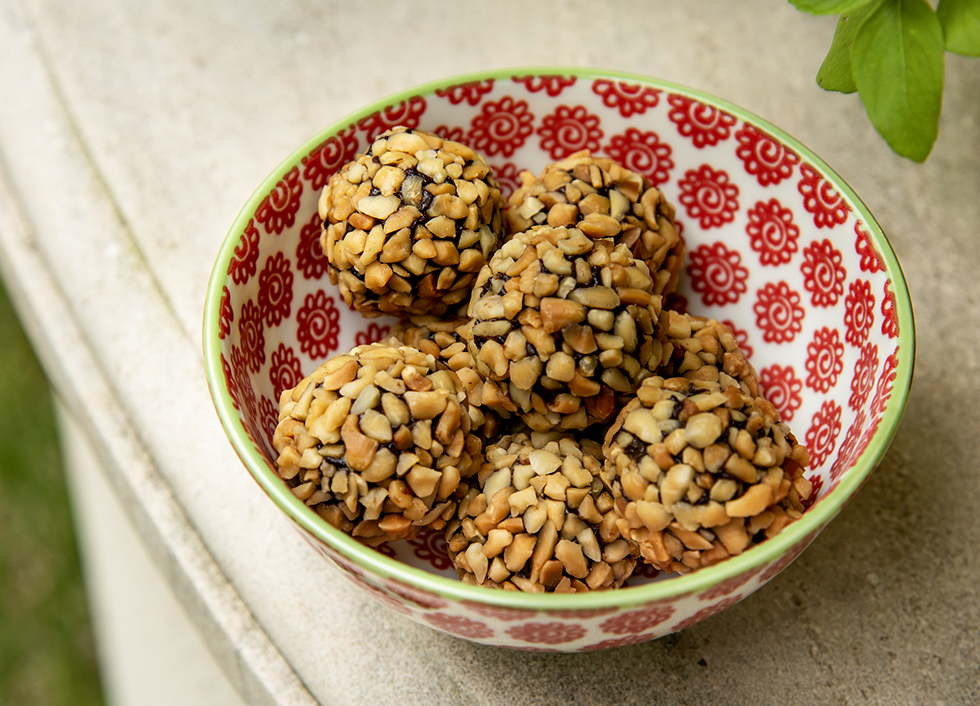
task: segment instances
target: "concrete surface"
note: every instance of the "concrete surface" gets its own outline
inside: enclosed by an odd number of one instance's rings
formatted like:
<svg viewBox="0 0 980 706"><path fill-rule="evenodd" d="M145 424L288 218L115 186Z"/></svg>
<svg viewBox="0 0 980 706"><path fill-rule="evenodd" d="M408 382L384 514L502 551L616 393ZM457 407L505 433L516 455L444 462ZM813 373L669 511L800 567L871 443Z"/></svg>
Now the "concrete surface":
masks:
<svg viewBox="0 0 980 706"><path fill-rule="evenodd" d="M147 3L136 0L8 0L0 5L0 268L61 399L85 436L140 541L239 698L248 704L522 703L839 704L976 703L980 698L980 603L978 599L980 514L980 301L976 273L980 268L980 61L946 55L946 94L939 141L926 165L896 157L872 129L856 97L822 93L812 81L833 35L834 20L803 15L786 3L751 1L628 2L356 3L273 0ZM307 564L311 554L244 472L224 438L205 389L199 324L207 278L222 237L252 189L284 156L318 129L369 100L426 80L480 69L534 64L587 65L656 75L722 96L774 122L812 148L838 170L875 213L905 268L916 311L918 352L915 382L902 427L887 457L862 491L798 561L749 600L683 633L655 642L599 654L555 656L482 648L418 627L363 597L327 567Z"/></svg>
<svg viewBox="0 0 980 706"><path fill-rule="evenodd" d="M105 474L76 421L59 404L58 419L70 494L73 498L73 515L85 570L85 586L93 618L103 690L107 704L153 706L243 706L243 702L229 684L200 635L151 560L142 542L132 531L119 499L107 482Z"/></svg>

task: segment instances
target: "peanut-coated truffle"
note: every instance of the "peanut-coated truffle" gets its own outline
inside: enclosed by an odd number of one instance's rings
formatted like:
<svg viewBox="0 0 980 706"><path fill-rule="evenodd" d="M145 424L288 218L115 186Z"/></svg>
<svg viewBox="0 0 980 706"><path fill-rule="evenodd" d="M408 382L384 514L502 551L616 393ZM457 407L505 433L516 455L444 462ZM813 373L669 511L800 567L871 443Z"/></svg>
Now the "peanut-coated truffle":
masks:
<svg viewBox="0 0 980 706"><path fill-rule="evenodd" d="M495 249L502 232L501 214L503 199L487 162L469 147L421 130L397 127L380 135L367 151L332 175L319 200L319 215L323 222L321 244L328 262L328 274L348 304L366 316L446 313L464 309L475 277Z"/></svg>
<svg viewBox="0 0 980 706"><path fill-rule="evenodd" d="M280 402L280 420L274 435L278 473L295 494L329 523L371 545L416 535L421 527L443 528L466 489L463 480L478 470L472 454L479 453L478 442L469 434L470 420L465 410L466 394L457 376L447 369L438 369L434 359L413 348L371 344L331 358L291 390L283 391Z"/></svg>
<svg viewBox="0 0 980 706"><path fill-rule="evenodd" d="M600 444L587 440L577 440L570 434L555 432L508 435L486 449L486 462L477 477L478 483L459 504L458 516L447 525L447 543L454 565L464 582L527 592L581 592L621 586L636 566L637 547L620 535L612 495L599 478L602 462Z"/></svg>
<svg viewBox="0 0 980 706"><path fill-rule="evenodd" d="M459 332L469 338L469 348L480 373L486 378L483 388L483 403L519 414L533 430L580 429L612 419L623 398L634 393L640 382L661 364L664 351L660 326L661 296L651 294L652 283L647 265L634 259L628 248L609 239L594 240L575 228L537 226L510 239L494 255L477 280L470 305L471 322Z"/></svg>
<svg viewBox="0 0 980 706"><path fill-rule="evenodd" d="M741 553L754 542L773 536L801 515L811 485L802 472L808 461L807 449L798 444L769 401L745 394L734 379L724 374L720 382L689 380L683 377L646 379L638 390L636 398L623 409L606 435L604 479L614 493L622 533L638 544L644 560L663 571L684 573Z"/></svg>
<svg viewBox="0 0 980 706"><path fill-rule="evenodd" d="M547 166L538 178L526 171L521 174L523 184L510 197L505 217L509 233L521 232L535 225L575 226L592 238L609 237L628 246L636 258L644 261L652 272L654 293L668 295L676 289L686 250L675 223L675 209L662 192L643 175L629 170L609 158L592 156L587 149Z"/></svg>

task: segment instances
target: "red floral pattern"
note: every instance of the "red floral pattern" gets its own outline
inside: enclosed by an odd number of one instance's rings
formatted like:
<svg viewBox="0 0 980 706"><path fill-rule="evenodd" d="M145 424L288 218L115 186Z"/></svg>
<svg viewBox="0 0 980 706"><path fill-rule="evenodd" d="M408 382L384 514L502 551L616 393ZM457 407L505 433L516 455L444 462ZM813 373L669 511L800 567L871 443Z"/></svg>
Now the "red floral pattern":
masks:
<svg viewBox="0 0 980 706"><path fill-rule="evenodd" d="M796 411L802 404L801 394L803 383L796 375L792 366L782 366L776 363L761 370L758 380L765 396L778 410L782 421L787 422L792 420Z"/></svg>
<svg viewBox="0 0 980 706"><path fill-rule="evenodd" d="M822 241L815 241L808 247L803 250L804 259L801 268L804 278L804 288L811 293L811 301L814 306L827 307L835 305L843 292L843 284L846 278L846 271L842 264L842 254L833 245L832 241L826 239Z"/></svg>
<svg viewBox="0 0 980 706"><path fill-rule="evenodd" d="M425 112L427 105L425 99L420 96L415 96L401 102L396 106L390 106L381 111L377 111L363 118L357 123L358 127L366 133L366 142L371 143L380 134L396 126L404 126L410 128L415 128L419 127L421 115Z"/></svg>
<svg viewBox="0 0 980 706"><path fill-rule="evenodd" d="M854 421L848 429L838 451L835 461L831 467L829 476L832 481L836 481L842 474L853 466L859 456L858 447L867 415L864 410L859 410Z"/></svg>
<svg viewBox="0 0 980 706"><path fill-rule="evenodd" d="M764 583L773 578L787 568L809 545L823 527L818 527L798 542L792 547L778 560L769 566L760 576L760 582Z"/></svg>
<svg viewBox="0 0 980 706"><path fill-rule="evenodd" d="M801 167L802 177L798 185L798 190L804 198L804 209L813 215L815 225L819 228L832 228L846 221L850 208L832 185L826 180L811 166L804 163Z"/></svg>
<svg viewBox="0 0 980 706"><path fill-rule="evenodd" d="M441 137L445 140L455 141L460 143L465 142L466 136L466 131L464 128L457 126L452 127L444 125L439 125L432 131Z"/></svg>
<svg viewBox="0 0 980 706"><path fill-rule="evenodd" d="M689 217L698 220L702 229L719 227L734 220L735 214L739 208L738 201L739 188L730 179L728 174L723 170L716 170L704 163L698 170L688 170L678 184L680 192L678 199L685 207Z"/></svg>
<svg viewBox="0 0 980 706"><path fill-rule="evenodd" d="M528 91L534 93L545 91L548 96L552 97L556 97L562 93L567 87L574 85L577 79L576 77L567 77L555 75L549 76L537 76L511 77L514 82L523 84Z"/></svg>
<svg viewBox="0 0 980 706"><path fill-rule="evenodd" d="M869 421L864 430L862 437L855 450L855 463L864 453L876 433L881 420L881 416L873 416Z"/></svg>
<svg viewBox="0 0 980 706"><path fill-rule="evenodd" d="M429 591L413 587L399 581L393 580L385 582L386 587L393 593L419 607L426 609L441 609L447 607L449 603L435 594Z"/></svg>
<svg viewBox="0 0 980 706"><path fill-rule="evenodd" d="M255 274L257 267L260 233L254 225L254 219L250 219L241 236L239 244L235 249L227 271L235 284L241 285L246 283L250 277Z"/></svg>
<svg viewBox="0 0 980 706"><path fill-rule="evenodd" d="M706 306L717 305L721 306L737 303L742 295L747 291L748 270L741 265L741 256L738 251L728 249L723 242L719 241L711 245L702 245L689 253L690 263L686 269L691 279L692 290L701 295L701 299Z"/></svg>
<svg viewBox="0 0 980 706"><path fill-rule="evenodd" d="M296 214L300 207L300 200L303 188L298 167L294 167L280 180L272 191L258 206L255 213L255 220L263 224L267 233L281 234L285 228L293 226Z"/></svg>
<svg viewBox="0 0 980 706"><path fill-rule="evenodd" d="M331 351L338 348L339 320L340 313L333 298L321 291L305 296L304 304L297 314L298 329L297 334L301 351L315 359L325 359Z"/></svg>
<svg viewBox="0 0 980 706"><path fill-rule="evenodd" d="M318 213L313 213L310 220L302 227L296 252L297 262L297 268L303 275L305 279L320 280L327 271L328 262L321 246L320 238L321 232L321 223Z"/></svg>
<svg viewBox="0 0 980 706"><path fill-rule="evenodd" d="M435 91L436 95L447 98L451 104L456 105L465 102L472 106L478 105L483 96L492 91L494 84L494 79L490 78L483 81L476 81L459 84Z"/></svg>
<svg viewBox="0 0 980 706"><path fill-rule="evenodd" d="M818 392L826 392L835 385L839 376L843 370L843 362L844 348L840 340L838 330L822 327L814 332L814 338L807 348L807 359L805 365L808 375L806 379L806 386Z"/></svg>
<svg viewBox="0 0 980 706"><path fill-rule="evenodd" d="M544 116L541 127L536 132L541 138L540 146L556 161L582 150L598 151L604 133L599 126L600 122L599 117L588 112L584 106L559 105L554 113Z"/></svg>
<svg viewBox="0 0 980 706"><path fill-rule="evenodd" d="M270 450L273 448L272 441L278 422L279 406L263 395L260 398L257 411L257 424L258 430L263 432L257 436L266 446L266 453L270 455Z"/></svg>
<svg viewBox="0 0 980 706"><path fill-rule="evenodd" d="M518 620L525 620L536 615L536 611L520 609L514 609L497 606L486 605L470 601L462 601L462 605L478 614L506 622Z"/></svg>
<svg viewBox="0 0 980 706"><path fill-rule="evenodd" d="M900 329L898 321L897 306L895 295L891 290L892 280L887 280L884 285L884 293L881 304L882 323L881 328L881 332L886 336L893 339L899 336Z"/></svg>
<svg viewBox="0 0 980 706"><path fill-rule="evenodd" d="M302 159L303 171L303 176L315 191L321 190L327 183L331 175L356 156L359 145L356 135L356 127L352 125L331 137L313 149L307 156Z"/></svg>
<svg viewBox="0 0 980 706"><path fill-rule="evenodd" d="M293 349L280 342L276 350L271 353L270 361L269 379L274 391L274 398L278 400L283 391L293 389L303 378L300 361L295 355Z"/></svg>
<svg viewBox="0 0 980 706"><path fill-rule="evenodd" d="M760 566L749 570L725 580L704 592L699 596L699 600L706 601L729 595L746 584L753 578L761 572L764 567Z"/></svg>
<svg viewBox="0 0 980 706"><path fill-rule="evenodd" d="M737 326L731 320L725 319L720 322L724 324L730 329L735 337L739 347L747 359L751 359L753 353L753 349L749 342L749 335L747 331Z"/></svg>
<svg viewBox="0 0 980 706"><path fill-rule="evenodd" d="M253 301L249 300L245 302L240 313L238 328L242 355L247 368L253 372L257 372L266 359L264 334L261 311Z"/></svg>
<svg viewBox="0 0 980 706"><path fill-rule="evenodd" d="M382 340L390 334L390 326L386 325L382 326L372 322L367 325L366 329L359 331L355 334L355 346L368 345Z"/></svg>
<svg viewBox="0 0 980 706"><path fill-rule="evenodd" d="M231 326L234 321L234 313L230 301L230 292L227 286L223 286L222 290L222 294L219 306L219 339L223 339L231 333Z"/></svg>
<svg viewBox="0 0 980 706"><path fill-rule="evenodd" d="M541 623L537 622L529 622L506 629L506 633L515 639L530 643L554 645L572 642L585 636L587 630L581 625L558 622Z"/></svg>
<svg viewBox="0 0 980 706"><path fill-rule="evenodd" d="M234 387L237 393L237 401L239 405L239 409L245 413L246 420L255 418L257 409L256 397L249 373L249 366L247 357L240 348L232 345L231 360L231 375L234 381Z"/></svg>
<svg viewBox="0 0 980 706"><path fill-rule="evenodd" d="M848 400L848 404L851 409L856 411L864 407L875 384L877 369L879 364L878 353L878 346L873 343L867 343L862 347L859 357L856 362L851 383L851 394Z"/></svg>
<svg viewBox="0 0 980 706"><path fill-rule="evenodd" d="M797 251L800 232L799 227L794 223L792 210L783 207L777 199L773 198L768 203L760 201L752 208L747 211L748 221L746 229L750 239L750 248L759 254L761 265L776 266L789 263Z"/></svg>
<svg viewBox="0 0 980 706"><path fill-rule="evenodd" d="M786 343L792 341L801 330L805 312L800 304L801 296L784 282L770 283L758 290L756 302L753 307L756 317L756 325L762 332L764 341L770 343Z"/></svg>
<svg viewBox="0 0 980 706"><path fill-rule="evenodd" d="M875 298L871 291L870 283L866 280L859 280L851 283L845 301L845 340L852 345L859 347L867 340L874 322L874 312Z"/></svg>
<svg viewBox="0 0 980 706"><path fill-rule="evenodd" d="M506 162L499 165L492 166L498 186L505 201L509 200L512 194L521 186L522 182L520 176L521 169L511 162Z"/></svg>
<svg viewBox="0 0 980 706"><path fill-rule="evenodd" d="M668 101L672 107L668 116L675 125L682 136L689 138L698 149L715 145L729 138L736 121L735 117L714 107L680 95L672 94L668 96Z"/></svg>
<svg viewBox="0 0 980 706"><path fill-rule="evenodd" d="M598 617L614 613L618 610L614 607L609 608L582 610L550 610L546 612L548 617L579 619L582 620L594 617Z"/></svg>
<svg viewBox="0 0 980 706"><path fill-rule="evenodd" d="M527 102L514 100L512 96L506 96L497 101L487 101L481 108L481 112L473 118L467 137L471 147L487 156L501 155L508 158L518 149L523 146L527 138L533 131L534 115L529 111Z"/></svg>
<svg viewBox="0 0 980 706"><path fill-rule="evenodd" d="M645 632L668 620L674 613L675 608L671 605L662 605L653 607L623 612L602 622L599 627L603 632L620 635L627 634L637 634Z"/></svg>
<svg viewBox="0 0 980 706"><path fill-rule="evenodd" d="M615 82L604 79L599 79L593 83L592 89L594 93L602 97L603 104L610 108L616 108L624 118L629 118L635 115L641 115L649 109L658 106L660 91L653 88L621 81Z"/></svg>
<svg viewBox="0 0 980 706"><path fill-rule="evenodd" d="M897 350L886 358L876 387L876 391L870 407L870 414L875 417L878 417L884 413L888 401L893 391L893 387L897 376L898 356Z"/></svg>
<svg viewBox="0 0 980 706"><path fill-rule="evenodd" d="M383 544L373 548L378 552L382 554L391 558L397 558L397 553L393 548L387 544Z"/></svg>
<svg viewBox="0 0 980 706"><path fill-rule="evenodd" d="M232 400L233 405L236 410L241 410L238 390L231 366L223 353L220 357L221 361L223 375L228 393Z"/></svg>
<svg viewBox="0 0 980 706"><path fill-rule="evenodd" d="M259 282L258 301L260 314L266 326L271 327L279 325L282 320L289 317L293 292L293 276L290 263L281 252L267 258L265 266L259 276Z"/></svg>
<svg viewBox="0 0 980 706"><path fill-rule="evenodd" d="M443 533L438 531L423 531L415 538L407 541L413 549L414 555L420 560L428 562L435 570L440 571L452 568L452 563L449 558L447 544Z"/></svg>
<svg viewBox="0 0 980 706"><path fill-rule="evenodd" d="M810 477L811 485L811 491L809 497L801 502L805 509L808 509L814 505L820 497L820 494L824 484L823 476Z"/></svg>
<svg viewBox="0 0 980 706"><path fill-rule="evenodd" d="M734 134L740 146L736 149L736 155L743 161L747 173L756 177L760 185L764 187L777 184L791 176L795 167L800 161L799 155L769 135L747 123Z"/></svg>
<svg viewBox="0 0 980 706"><path fill-rule="evenodd" d="M626 168L644 175L655 186L660 186L666 183L674 166L671 156L672 151L669 145L661 141L657 133L650 131L646 132L630 127L621 135L614 135L604 150L609 156Z"/></svg>
<svg viewBox="0 0 980 706"><path fill-rule="evenodd" d="M811 468L816 468L823 464L834 450L837 438L841 430L841 407L833 400L823 401L821 408L814 416L805 437L805 443L810 453Z"/></svg>
<svg viewBox="0 0 980 706"><path fill-rule="evenodd" d="M728 597L716 603L701 609L696 613L688 617L673 627L673 631L679 631L690 627L702 621L719 613L736 604L744 597L740 593L739 595Z"/></svg>
<svg viewBox="0 0 980 706"><path fill-rule="evenodd" d="M438 629L460 636L473 639L485 639L494 635L494 631L484 623L460 616L437 612L426 614L424 619Z"/></svg>
<svg viewBox="0 0 980 706"><path fill-rule="evenodd" d="M856 236L855 247L857 254L860 255L860 266L861 270L870 274L878 272L884 272L886 268L883 260L881 256L872 244L870 232L862 221L855 222L855 232Z"/></svg>
<svg viewBox="0 0 980 706"><path fill-rule="evenodd" d="M412 616L414 611L397 598L353 574L347 574L347 578L358 587L364 590L371 596L383 605L405 616Z"/></svg>

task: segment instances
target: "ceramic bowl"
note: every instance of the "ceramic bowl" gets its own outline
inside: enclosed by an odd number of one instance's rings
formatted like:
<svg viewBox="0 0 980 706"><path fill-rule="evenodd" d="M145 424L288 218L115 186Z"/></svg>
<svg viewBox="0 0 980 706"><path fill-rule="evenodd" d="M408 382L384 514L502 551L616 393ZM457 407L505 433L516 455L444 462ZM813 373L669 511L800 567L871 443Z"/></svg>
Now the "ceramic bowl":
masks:
<svg viewBox="0 0 980 706"><path fill-rule="evenodd" d="M430 627L480 643L530 650L588 651L636 643L687 628L744 599L789 566L858 491L883 456L900 422L913 373L914 329L910 299L898 260L869 210L832 169L806 147L770 123L730 103L695 90L648 77L584 69L550 68L505 70L445 79L383 98L335 122L298 147L256 189L231 228L217 257L207 294L204 325L205 357L211 393L223 427L246 469L318 555L337 565L356 586L393 610ZM538 173L546 164L586 148L646 175L675 204L688 255L673 306L728 322L760 375L765 391L812 456L808 473L816 493L804 516L776 537L719 564L682 576L660 576L640 568L622 589L571 595L523 594L461 584L450 564L440 532L374 550L332 528L294 496L275 474L271 443L279 396L328 357L385 336L392 319L366 319L347 308L325 274L325 261L319 247L318 195L330 175L387 128L400 124L429 130L470 145L487 157L506 196L517 186L522 168Z"/></svg>

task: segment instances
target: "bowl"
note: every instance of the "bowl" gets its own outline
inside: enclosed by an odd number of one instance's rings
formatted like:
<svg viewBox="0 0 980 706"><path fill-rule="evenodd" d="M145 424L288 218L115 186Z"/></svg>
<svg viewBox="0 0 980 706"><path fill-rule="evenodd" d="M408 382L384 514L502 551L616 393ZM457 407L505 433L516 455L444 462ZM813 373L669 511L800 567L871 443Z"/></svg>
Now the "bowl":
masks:
<svg viewBox="0 0 980 706"><path fill-rule="evenodd" d="M814 153L774 125L722 99L656 78L580 68L527 68L458 76L418 86L373 102L325 128L297 148L257 188L232 225L216 259L207 294L204 316L204 351L209 386L220 422L247 471L311 547L367 594L414 621L475 642L518 649L576 652L633 644L685 629L741 601L783 571L824 529L868 479L896 433L910 388L914 358L914 327L910 299L900 265L878 223L850 187ZM538 173L546 164L586 148L646 175L674 205L688 252L678 291L669 305L728 322L760 375L764 390L812 456L807 475L816 491L804 515L780 534L735 557L685 575L664 576L640 567L624 588L580 594L526 594L462 584L452 569L442 535L436 531L374 550L333 528L296 498L275 473L271 439L277 420L279 396L329 356L384 337L394 319L367 319L346 307L328 278L319 245L318 194L330 176L387 128L398 124L429 130L470 145L487 158L506 197L517 187L522 168Z"/></svg>

